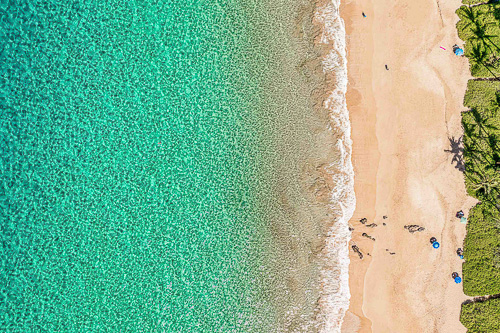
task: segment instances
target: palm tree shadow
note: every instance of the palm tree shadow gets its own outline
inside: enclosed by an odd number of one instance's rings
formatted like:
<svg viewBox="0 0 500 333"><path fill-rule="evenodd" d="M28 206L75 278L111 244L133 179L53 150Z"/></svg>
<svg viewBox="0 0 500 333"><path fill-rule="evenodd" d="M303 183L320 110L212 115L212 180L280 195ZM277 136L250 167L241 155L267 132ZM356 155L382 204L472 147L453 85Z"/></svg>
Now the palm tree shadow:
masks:
<svg viewBox="0 0 500 333"><path fill-rule="evenodd" d="M451 163L456 163L455 168L462 172L466 171L465 170L465 166L463 158L463 150L464 152L463 143L463 136L458 137L460 138L455 139L454 137L448 138L450 143L450 149L443 150L453 155L453 157Z"/></svg>

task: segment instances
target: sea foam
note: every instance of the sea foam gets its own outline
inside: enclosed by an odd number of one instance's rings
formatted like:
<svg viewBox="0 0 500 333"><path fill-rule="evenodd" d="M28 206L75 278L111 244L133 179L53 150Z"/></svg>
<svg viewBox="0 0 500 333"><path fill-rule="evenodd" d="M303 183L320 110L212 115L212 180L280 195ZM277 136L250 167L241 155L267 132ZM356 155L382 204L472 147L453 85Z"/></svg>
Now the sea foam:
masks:
<svg viewBox="0 0 500 333"><path fill-rule="evenodd" d="M318 8L315 15L315 19L322 27L321 43L331 46L328 53L323 60L323 72L332 77L329 95L324 102L324 107L329 111L331 120L329 129L337 139L335 148L338 158L329 167L329 172L333 178L335 187L331 195L331 208L335 217L334 223L328 233L325 249L323 254L325 263L321 275L321 292L318 325L320 332L340 332L344 316L349 306L350 293L349 286L349 242L351 235L348 226L348 222L353 214L356 202L354 191L354 174L351 159L352 150L351 129L345 96L347 88L346 36L344 23L339 12L340 0L332 0L332 2Z"/></svg>

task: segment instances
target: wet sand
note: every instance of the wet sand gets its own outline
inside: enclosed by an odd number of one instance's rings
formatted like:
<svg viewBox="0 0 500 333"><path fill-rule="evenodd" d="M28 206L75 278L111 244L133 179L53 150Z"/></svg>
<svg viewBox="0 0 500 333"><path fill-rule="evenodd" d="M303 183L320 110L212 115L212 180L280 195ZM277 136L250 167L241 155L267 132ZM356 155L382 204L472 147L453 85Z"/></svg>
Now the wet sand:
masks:
<svg viewBox="0 0 500 333"><path fill-rule="evenodd" d="M461 285L455 284L450 275L453 271L461 272L461 261L454 251L462 245L466 229L455 216L456 211L463 209L466 214L475 202L466 196L463 175L458 169L450 150L450 139L458 139L462 134L460 112L464 110L463 99L469 74L467 58L453 56L452 45L463 43L457 36L455 25L458 19L454 12L461 5L458 0L397 0L361 1L346 1L340 11L347 28L348 64L349 81L347 100L352 124L353 154L357 208L350 223L354 230L351 245L357 245L365 256L362 260L351 250L349 271L351 295L350 308L345 318L342 332L451 332L458 333L467 331L459 321L461 302L466 299ZM420 225L426 230L411 234L405 229L404 225ZM441 244L440 249L433 249L429 241L433 235ZM378 225L372 228L365 227L372 222ZM373 237L375 241L363 236L363 232ZM358 221L363 218L367 219L365 226Z"/></svg>

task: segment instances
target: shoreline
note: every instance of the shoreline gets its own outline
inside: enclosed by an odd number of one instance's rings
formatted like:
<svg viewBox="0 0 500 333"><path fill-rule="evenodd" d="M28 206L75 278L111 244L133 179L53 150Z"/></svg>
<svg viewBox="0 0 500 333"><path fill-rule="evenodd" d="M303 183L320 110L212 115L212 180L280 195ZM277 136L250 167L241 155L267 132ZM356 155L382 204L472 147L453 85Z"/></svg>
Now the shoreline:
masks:
<svg viewBox="0 0 500 333"><path fill-rule="evenodd" d="M464 109L462 103L469 74L467 59L453 56L450 50L455 43L460 44L455 27L458 18L454 13L461 2L448 0L437 3L429 0L419 4L406 0L363 3L359 0L354 0L341 5L341 15L346 25L348 54L348 82L347 99L352 128L353 152L357 206L349 225L354 228L350 245L356 244L364 254L362 261L350 248L349 282L351 294L351 302L342 327L342 332L420 332L425 331L466 332L459 320L461 302L466 299L461 287L455 285L448 275L453 271L461 272L461 262L454 252L462 245L466 228L455 220L454 213L462 208L466 213L475 201L466 195L463 175L452 163L452 155L444 151L450 148L449 139L462 136L460 112ZM437 253L428 245L428 238L436 236L443 244ZM426 230L411 235L403 226L411 224L423 226ZM368 229L358 221L363 218L378 226ZM363 232L373 237L375 241L362 236Z"/></svg>
<svg viewBox="0 0 500 333"><path fill-rule="evenodd" d="M347 65L345 37L345 26L339 11L341 4L341 0L313 0L314 10L313 25L315 29L314 44L322 63L317 68L323 80L317 91L318 95L314 96L320 112L327 112L328 116L327 133L332 138L328 150L334 155L324 167L324 172L322 176L329 185L328 190L327 204L329 208L327 219L324 223L325 236L323 246L320 255L320 296L317 303L316 328L321 332L340 332L344 315L349 305L349 282L348 278L349 252L347 245L351 236L348 227L348 222L352 217L356 203L354 191L354 174L352 162L352 149L351 128L346 100L347 80Z"/></svg>
<svg viewBox="0 0 500 333"><path fill-rule="evenodd" d="M363 115L363 110L374 104L373 92L370 86L372 78L371 72L373 49L373 42L370 34L354 31L353 19L364 11L367 16L367 20L372 20L373 9L366 6L362 9L355 3L342 1L341 14L345 24L348 65L348 86L346 96L352 130L351 135L353 142L352 160L354 167L355 178L354 185L355 194L357 199L355 211L349 225L353 230L349 248L350 265L349 270L350 304L343 321L342 332L370 332L371 322L362 312L364 284L364 278L372 258L368 255L373 249L372 241L359 235L353 225L355 221L365 218L369 221L374 221L375 215L376 176L380 156L375 129L376 111ZM365 253L363 261L359 261L358 255L352 251L352 244L362 248ZM363 87L361 91L355 88L359 86ZM362 164L358 161L362 159Z"/></svg>

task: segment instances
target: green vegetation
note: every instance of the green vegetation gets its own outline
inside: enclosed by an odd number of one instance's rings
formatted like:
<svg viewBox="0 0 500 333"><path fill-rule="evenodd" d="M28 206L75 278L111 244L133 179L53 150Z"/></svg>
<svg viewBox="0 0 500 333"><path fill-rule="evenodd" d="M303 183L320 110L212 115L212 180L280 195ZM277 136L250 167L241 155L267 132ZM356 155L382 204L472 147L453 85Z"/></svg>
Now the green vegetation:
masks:
<svg viewBox="0 0 500 333"><path fill-rule="evenodd" d="M496 93L500 91L500 82L483 81L469 80L464 100L464 106L470 108L474 108L481 112L486 114L499 108L498 104L500 103L500 95Z"/></svg>
<svg viewBox="0 0 500 333"><path fill-rule="evenodd" d="M460 19L457 25L459 37L465 41L465 55L469 58L471 75L488 80L469 80L463 104L469 109L462 116L462 124L464 132L463 143L464 147L463 152L465 182L468 194L482 201L469 212L466 237L464 243L463 285L465 294L472 296L492 295L500 293L500 120L500 4L484 4L476 6L462 6L456 11ZM486 301L466 304L462 306L461 322L467 327L469 333L478 332L500 332L500 299L491 299ZM462 0L467 4L479 3L474 0Z"/></svg>
<svg viewBox="0 0 500 333"><path fill-rule="evenodd" d="M494 208L498 198L498 194L500 183L500 163L500 114L498 110L500 107L500 82L478 81L471 80L468 84L468 89L465 96L464 105L471 109L463 114L462 123L464 131L464 153L466 185L469 194L480 200L492 203Z"/></svg>
<svg viewBox="0 0 500 333"><path fill-rule="evenodd" d="M469 80L468 89L465 95L464 105L470 109L463 113L462 122L464 133L463 142L464 146L465 180L468 193L482 202L471 210L467 227L467 234L464 244L464 254L465 262L463 267L464 285L464 292L470 296L492 295L500 292L500 230L500 207L499 203L500 185L500 111L500 82L492 81L479 81Z"/></svg>
<svg viewBox="0 0 500 333"><path fill-rule="evenodd" d="M471 7L469 6L462 6L456 12L460 19L457 24L458 34L461 39L465 41L465 55L469 58L471 71L472 75L476 77L490 78L500 76L500 4L496 3L494 4L485 4Z"/></svg>
<svg viewBox="0 0 500 333"><path fill-rule="evenodd" d="M468 333L496 333L500 332L500 299L491 299L486 301L466 304L462 306L461 321L468 330Z"/></svg>
<svg viewBox="0 0 500 333"><path fill-rule="evenodd" d="M488 2L489 1L481 0L463 0L462 2L463 4L472 5Z"/></svg>
<svg viewBox="0 0 500 333"><path fill-rule="evenodd" d="M464 254L465 262L463 266L464 286L464 293L470 296L489 295L500 293L500 215L497 210L488 203L483 203L474 207L469 214L469 222L467 226L467 236L464 243Z"/></svg>

